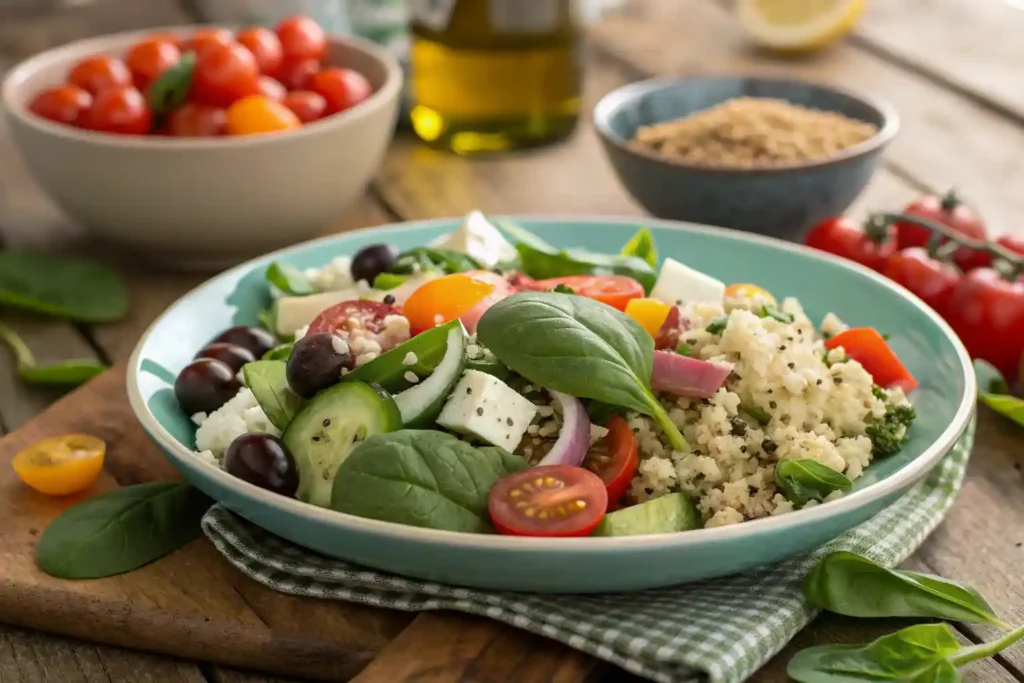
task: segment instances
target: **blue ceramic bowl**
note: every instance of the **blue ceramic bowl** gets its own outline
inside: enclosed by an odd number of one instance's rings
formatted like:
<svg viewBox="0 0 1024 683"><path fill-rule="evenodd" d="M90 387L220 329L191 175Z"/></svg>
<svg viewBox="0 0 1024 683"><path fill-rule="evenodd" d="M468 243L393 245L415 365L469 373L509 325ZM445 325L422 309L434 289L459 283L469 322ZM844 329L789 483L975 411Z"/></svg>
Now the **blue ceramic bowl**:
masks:
<svg viewBox="0 0 1024 683"><path fill-rule="evenodd" d="M896 455L873 463L847 496L817 507L732 526L670 534L612 538L549 539L467 534L417 528L345 515L273 494L233 477L193 456L194 428L173 397L172 380L198 349L231 324L255 324L268 295L263 274L270 261L279 260L301 268L322 265L338 254L350 254L370 243L391 242L403 249L421 245L461 224L457 218L405 224L327 237L257 259L219 275L173 304L146 332L130 360L127 385L131 406L144 428L178 470L197 487L253 523L294 542L326 554L401 574L458 585L537 592L599 592L643 589L726 575L774 562L814 548L881 511L929 471L950 448L966 426L974 404L975 382L968 355L949 327L921 301L868 269L796 245L722 229L653 220L548 217L516 219L556 245L616 252L641 224L651 226L660 253L695 265L723 281L757 282L779 296L798 295L813 320L833 310L852 325L872 325L893 335L891 344L921 383L913 398L919 415L904 449Z"/></svg>
<svg viewBox="0 0 1024 683"><path fill-rule="evenodd" d="M900 123L894 109L884 102L808 82L756 77L709 77L677 79L657 79L635 83L616 89L601 99L594 110L594 121L605 150L622 184L643 207L657 217L715 225L799 241L813 225L826 216L842 214L863 190L879 162L882 151L896 134ZM797 105L840 113L878 126L877 135L832 157L820 161L755 169L722 168L688 164L630 145L638 127L677 119L737 97L765 97L782 99Z"/></svg>

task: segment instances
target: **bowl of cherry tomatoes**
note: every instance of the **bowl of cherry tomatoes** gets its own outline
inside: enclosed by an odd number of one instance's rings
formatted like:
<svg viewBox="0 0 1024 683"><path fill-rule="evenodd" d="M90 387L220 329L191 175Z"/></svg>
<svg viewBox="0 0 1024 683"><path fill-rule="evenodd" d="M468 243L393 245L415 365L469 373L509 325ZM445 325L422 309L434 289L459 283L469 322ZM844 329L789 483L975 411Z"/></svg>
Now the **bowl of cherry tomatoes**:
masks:
<svg viewBox="0 0 1024 683"><path fill-rule="evenodd" d="M402 71L396 60L382 48L358 38L329 36L308 17L294 16L271 28L180 27L91 38L38 54L13 68L2 83L2 101L17 148L36 181L68 215L88 228L95 236L175 267L219 267L319 234L362 192L379 167L394 131L402 87Z"/></svg>

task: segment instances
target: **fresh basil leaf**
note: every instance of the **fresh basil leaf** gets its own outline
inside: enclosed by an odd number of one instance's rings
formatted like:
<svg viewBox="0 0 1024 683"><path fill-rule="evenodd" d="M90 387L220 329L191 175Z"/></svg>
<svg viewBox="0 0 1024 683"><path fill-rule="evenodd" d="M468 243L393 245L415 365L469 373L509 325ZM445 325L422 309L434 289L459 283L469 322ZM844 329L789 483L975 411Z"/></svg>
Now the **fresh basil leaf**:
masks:
<svg viewBox="0 0 1024 683"><path fill-rule="evenodd" d="M976 375L978 388L978 393L995 394L1009 394L1010 390L1008 384L1000 371L991 364L981 359L974 359L973 366Z"/></svg>
<svg viewBox="0 0 1024 683"><path fill-rule="evenodd" d="M796 506L801 507L812 500L820 501L828 495L837 490L848 490L852 485L852 481L843 474L817 461L808 459L786 459L777 463L775 470L775 484L786 498Z"/></svg>
<svg viewBox="0 0 1024 683"><path fill-rule="evenodd" d="M592 401L585 402L587 412L591 422L600 426L605 426L613 415L623 413L623 408L598 401Z"/></svg>
<svg viewBox="0 0 1024 683"><path fill-rule="evenodd" d="M106 366L99 362L89 359L73 359L47 365L38 366L30 349L16 332L5 324L0 323L0 338L14 352L19 376L25 382L47 386L69 388L77 386L106 371Z"/></svg>
<svg viewBox="0 0 1024 683"><path fill-rule="evenodd" d="M770 317L780 322L787 324L793 323L795 319L793 315L782 311L774 305L764 305L759 312L759 317L763 318Z"/></svg>
<svg viewBox="0 0 1024 683"><path fill-rule="evenodd" d="M182 105L185 101L191 86L196 60L196 55L192 50L182 55L177 64L164 71L152 84L149 89L148 96L150 107L154 114L159 115L166 114Z"/></svg>
<svg viewBox="0 0 1024 683"><path fill-rule="evenodd" d="M930 617L968 623L989 623L1003 625L993 609L974 588L941 577L887 568L865 557L849 552L842 551L832 553L823 559L811 570L803 584L803 594L811 604L835 613L855 617Z"/></svg>
<svg viewBox="0 0 1024 683"><path fill-rule="evenodd" d="M468 255L453 251L426 247L418 247L399 254L394 263L389 269L390 274L410 275L418 271L439 271L445 274L450 274L483 269L482 265L475 259Z"/></svg>
<svg viewBox="0 0 1024 683"><path fill-rule="evenodd" d="M405 274L397 274L384 272L379 274L375 277L372 285L374 289L383 290L388 290L396 288L408 280L412 276Z"/></svg>
<svg viewBox="0 0 1024 683"><path fill-rule="evenodd" d="M265 361L276 360L286 361L290 356L291 352L294 347L294 342L289 342L275 347L264 354L264 356L260 359Z"/></svg>
<svg viewBox="0 0 1024 683"><path fill-rule="evenodd" d="M556 293L576 295L576 291L570 287L564 284L559 283L552 291Z"/></svg>
<svg viewBox="0 0 1024 683"><path fill-rule="evenodd" d="M428 430L401 430L371 437L361 444L341 463L334 480L331 507L338 511L358 516L412 526L473 533L487 533L490 529L487 506L490 489L497 480L510 473L527 467L526 460L497 448L477 448L447 433Z"/></svg>
<svg viewBox="0 0 1024 683"><path fill-rule="evenodd" d="M318 290L304 273L293 266L279 262L272 262L265 273L267 281L287 296L304 296L315 294Z"/></svg>
<svg viewBox="0 0 1024 683"><path fill-rule="evenodd" d="M768 424L771 420L771 415L766 410L755 404L740 404L739 409L763 426Z"/></svg>
<svg viewBox="0 0 1024 683"><path fill-rule="evenodd" d="M479 320L477 330L477 339L512 370L535 384L580 398L586 398L632 409L652 417L661 426L674 449L688 450L685 440L649 388L653 362L654 343L652 338L636 321L617 310L589 298L556 294L549 292L521 292L496 303Z"/></svg>
<svg viewBox="0 0 1024 683"><path fill-rule="evenodd" d="M0 304L76 322L91 323L113 322L122 318L128 310L128 295L124 283L116 273L105 267L89 261L38 253L18 252L0 252Z"/></svg>
<svg viewBox="0 0 1024 683"><path fill-rule="evenodd" d="M649 229L645 227L641 227L637 232L626 244L621 251L622 255L638 257L646 262L653 268L657 266L658 260L658 256L654 239Z"/></svg>
<svg viewBox="0 0 1024 683"><path fill-rule="evenodd" d="M302 407L303 399L293 392L287 382L286 373L287 362L283 360L260 360L245 364L242 369L246 385L252 392L257 402L273 425L283 432Z"/></svg>
<svg viewBox="0 0 1024 683"><path fill-rule="evenodd" d="M36 551L36 560L42 570L55 577L69 579L88 579L115 575L138 568L179 548L197 535L200 529L200 520L212 502L202 493L183 482L155 482L127 487L89 499L66 510L47 527L41 536Z"/></svg>
<svg viewBox="0 0 1024 683"><path fill-rule="evenodd" d="M708 324L706 328L706 331L711 334L720 335L726 329L729 320L729 316L722 315L724 316L718 316L712 319Z"/></svg>
<svg viewBox="0 0 1024 683"><path fill-rule="evenodd" d="M996 412L1010 419L1019 425L1024 426L1024 400L1014 396L998 394L979 393L978 397L980 401Z"/></svg>

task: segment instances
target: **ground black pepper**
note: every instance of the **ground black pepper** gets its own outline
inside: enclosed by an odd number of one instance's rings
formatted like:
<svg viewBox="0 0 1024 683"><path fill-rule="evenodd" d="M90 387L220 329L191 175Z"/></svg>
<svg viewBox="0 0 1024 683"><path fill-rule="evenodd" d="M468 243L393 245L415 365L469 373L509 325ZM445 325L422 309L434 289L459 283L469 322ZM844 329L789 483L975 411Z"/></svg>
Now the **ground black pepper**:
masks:
<svg viewBox="0 0 1024 683"><path fill-rule="evenodd" d="M483 409L482 407L478 407L476 410L476 414L479 416L482 416L483 414Z"/></svg>
<svg viewBox="0 0 1024 683"><path fill-rule="evenodd" d="M774 454L777 450L778 446L775 442L769 439L765 439L761 445L763 451L769 454Z"/></svg>

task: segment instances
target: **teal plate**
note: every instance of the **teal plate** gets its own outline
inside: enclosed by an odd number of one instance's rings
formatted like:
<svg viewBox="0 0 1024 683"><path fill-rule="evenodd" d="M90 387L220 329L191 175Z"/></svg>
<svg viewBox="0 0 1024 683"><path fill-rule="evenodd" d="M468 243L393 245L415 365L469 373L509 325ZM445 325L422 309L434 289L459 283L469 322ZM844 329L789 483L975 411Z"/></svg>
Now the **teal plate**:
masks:
<svg viewBox="0 0 1024 683"><path fill-rule="evenodd" d="M266 492L193 457L194 428L173 397L172 380L201 347L231 324L254 324L268 297L262 273L270 262L278 259L298 267L314 267L375 242L391 242L402 248L417 246L460 225L460 218L388 226L316 240L243 264L208 281L172 305L143 336L130 361L127 384L131 406L146 431L188 481L238 514L273 533L324 554L408 576L457 585L532 592L598 592L646 589L727 575L788 558L822 544L879 512L931 470L965 429L974 405L975 381L968 354L949 327L922 302L870 270L797 246L768 238L702 226L656 220L554 217L522 217L517 220L556 245L616 253L641 224L652 228L661 256L670 256L727 282L755 282L780 297L797 296L814 321L833 311L851 326L869 325L891 334L891 345L921 383L912 396L919 416L901 453L873 463L849 494L825 505L737 525L679 533L615 538L548 539L466 534L416 528L340 514Z"/></svg>

